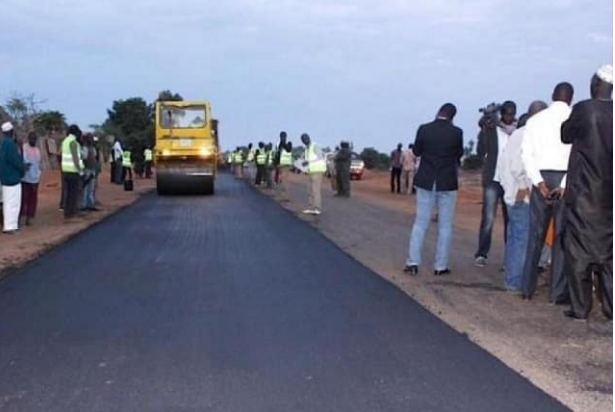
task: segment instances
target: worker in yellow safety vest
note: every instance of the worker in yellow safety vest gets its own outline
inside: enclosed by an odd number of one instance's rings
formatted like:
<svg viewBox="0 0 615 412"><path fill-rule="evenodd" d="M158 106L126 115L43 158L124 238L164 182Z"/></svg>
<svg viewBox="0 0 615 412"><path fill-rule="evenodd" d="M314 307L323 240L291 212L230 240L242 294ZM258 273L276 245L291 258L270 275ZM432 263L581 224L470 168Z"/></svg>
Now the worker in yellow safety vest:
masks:
<svg viewBox="0 0 615 412"><path fill-rule="evenodd" d="M144 151L144 162L145 174L145 178L151 178L152 174L153 152L149 147L146 147Z"/></svg>
<svg viewBox="0 0 615 412"><path fill-rule="evenodd" d="M131 151L129 150L124 150L122 154L122 165L123 169L122 180L124 181L128 180L132 180L132 166Z"/></svg>
<svg viewBox="0 0 615 412"><path fill-rule="evenodd" d="M256 167L257 168L256 172L255 185L260 186L265 178L266 169L267 165L267 154L266 147L263 141L258 143L258 148L255 153Z"/></svg>
<svg viewBox="0 0 615 412"><path fill-rule="evenodd" d="M240 180L243 176L243 165L244 161L243 152L238 146L235 151L233 153L233 162L235 178Z"/></svg>
<svg viewBox="0 0 615 412"><path fill-rule="evenodd" d="M304 214L320 215L322 211L321 186L324 173L326 172L326 162L320 149L311 139L307 133L303 133L301 137L302 142L305 146L304 160L302 164L305 169L305 171L309 176L309 208L303 211Z"/></svg>
<svg viewBox="0 0 615 412"><path fill-rule="evenodd" d="M73 217L78 213L80 185L81 176L84 172L84 164L81 155L81 146L79 142L82 136L82 132L77 125L71 125L68 130L68 135L63 140L61 146L62 193L61 207L64 212L64 217L68 219Z"/></svg>
<svg viewBox="0 0 615 412"><path fill-rule="evenodd" d="M276 190L278 195L282 196L282 201L286 202L289 201L287 194L286 181L290 175L290 173L293 161L292 152L292 143L287 141L287 133L283 130L280 134L280 139L277 152L275 159L276 169L278 176Z"/></svg>

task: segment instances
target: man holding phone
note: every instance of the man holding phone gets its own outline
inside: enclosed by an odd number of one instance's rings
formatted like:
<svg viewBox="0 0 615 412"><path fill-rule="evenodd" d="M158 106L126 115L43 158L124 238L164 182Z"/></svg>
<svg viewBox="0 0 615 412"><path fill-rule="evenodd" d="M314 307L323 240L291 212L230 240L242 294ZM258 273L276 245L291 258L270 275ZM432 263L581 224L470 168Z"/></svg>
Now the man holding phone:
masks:
<svg viewBox="0 0 615 412"><path fill-rule="evenodd" d="M521 146L521 158L528 177L533 185L530 197L530 221L528 246L522 280L522 294L529 299L533 296L536 290L541 252L550 220L554 216L555 226L555 234L552 249L552 269L549 296L550 302L558 304L565 304L569 302L569 295L567 282L563 272L564 254L563 256L562 242L564 211L564 203L561 199L566 185L566 176L571 147L561 142L561 124L570 117L573 92L572 85L564 82L557 85L553 92L551 105L528 120Z"/></svg>

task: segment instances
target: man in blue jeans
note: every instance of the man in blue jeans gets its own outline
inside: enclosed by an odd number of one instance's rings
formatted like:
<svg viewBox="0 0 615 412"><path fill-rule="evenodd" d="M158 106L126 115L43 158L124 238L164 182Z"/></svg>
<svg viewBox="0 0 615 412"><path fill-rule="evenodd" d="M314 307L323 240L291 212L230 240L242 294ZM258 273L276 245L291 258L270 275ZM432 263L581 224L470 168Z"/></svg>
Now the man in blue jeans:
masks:
<svg viewBox="0 0 615 412"><path fill-rule="evenodd" d="M434 268L434 276L447 275L451 273L448 263L448 258L452 235L452 226L458 186L457 172L463 151L463 133L461 129L453 125L452 121L456 113L456 108L452 103L447 103L440 108L435 121L419 126L413 149L414 154L421 159L419 168L414 179L414 184L417 190L415 220L410 237L409 252L404 271L411 275L417 275L422 256L422 248L426 232L430 224L432 210L435 204L439 213L438 222L438 237Z"/></svg>
<svg viewBox="0 0 615 412"><path fill-rule="evenodd" d="M482 214L479 235L479 245L475 257L475 265L479 267L486 267L487 260L491 245L493 227L498 203L501 203L506 237L506 227L508 223L507 210L503 199L504 191L500 183L500 170L502 166L502 157L509 138L516 129L516 104L511 101L506 101L500 107L500 119L494 119L488 115L483 116L479 124L481 128L478 138L477 154L485 159L482 178L483 186L483 199Z"/></svg>
<svg viewBox="0 0 615 412"><path fill-rule="evenodd" d="M546 102L536 101L529 106L528 113L521 116L516 130L510 138L501 159L500 182L504 190L504 199L508 212L507 239L505 250L505 273L504 286L510 292L520 294L522 289L523 269L526 258L526 254L529 237L530 202L530 191L532 184L525 170L521 155L521 150L525 129L525 123L531 117L547 107Z"/></svg>

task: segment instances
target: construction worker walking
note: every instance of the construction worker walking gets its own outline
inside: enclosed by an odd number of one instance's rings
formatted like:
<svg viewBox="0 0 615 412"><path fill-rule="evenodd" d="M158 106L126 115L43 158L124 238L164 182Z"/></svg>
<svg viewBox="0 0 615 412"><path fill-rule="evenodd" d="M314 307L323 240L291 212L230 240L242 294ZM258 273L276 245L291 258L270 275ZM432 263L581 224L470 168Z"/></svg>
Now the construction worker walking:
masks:
<svg viewBox="0 0 615 412"><path fill-rule="evenodd" d="M323 176L326 171L326 163L321 150L316 144L312 142L310 137L306 132L300 136L305 148L304 160L302 164L306 169L306 171L309 176L309 208L303 211L304 214L321 215L322 209L321 188Z"/></svg>
<svg viewBox="0 0 615 412"><path fill-rule="evenodd" d="M153 154L152 150L148 147L146 147L143 154L144 158L145 178L148 179L152 177L152 172Z"/></svg>

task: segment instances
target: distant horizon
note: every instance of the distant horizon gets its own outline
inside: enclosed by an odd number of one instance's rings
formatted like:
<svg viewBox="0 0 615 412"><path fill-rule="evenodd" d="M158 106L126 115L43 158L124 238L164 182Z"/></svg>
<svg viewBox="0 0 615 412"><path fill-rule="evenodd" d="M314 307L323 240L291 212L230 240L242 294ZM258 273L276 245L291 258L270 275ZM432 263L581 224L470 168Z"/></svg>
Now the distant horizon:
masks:
<svg viewBox="0 0 615 412"><path fill-rule="evenodd" d="M0 66L3 70L0 86L0 104L5 104L12 92L31 94L48 101L42 108L63 111L68 121L83 126L102 123L114 100L141 97L151 103L160 91L168 89L188 99L210 100L214 116L219 119L222 149L260 140L276 141L280 131L285 130L295 145L304 131L322 146L335 146L341 140L354 141L356 147L371 147L388 154L399 142L406 146L413 141L418 125L431 121L440 105L450 101L459 108L455 123L464 130L464 141L476 140L478 109L494 101L515 100L520 116L534 99L549 101L553 86L567 80L575 86L575 103L589 97L589 79L598 67L613 60L613 3L566 0L555 1L539 0L522 6L501 0L441 0L420 4L390 0L345 0L304 2L297 0L257 2L233 0L221 3L187 0L172 8L160 0L109 1L105 2L6 0L3 23L3 40L12 47L0 51ZM171 23L182 30L160 30Z"/></svg>

